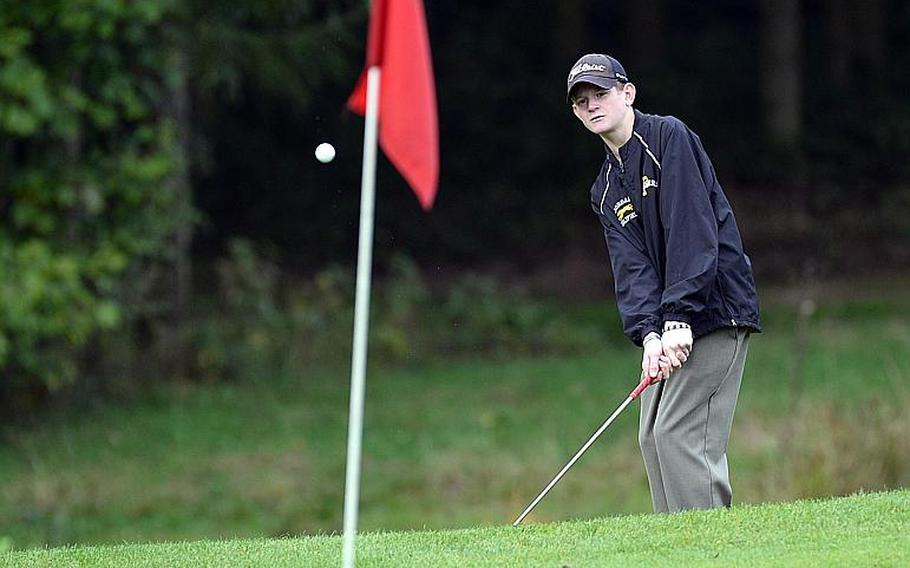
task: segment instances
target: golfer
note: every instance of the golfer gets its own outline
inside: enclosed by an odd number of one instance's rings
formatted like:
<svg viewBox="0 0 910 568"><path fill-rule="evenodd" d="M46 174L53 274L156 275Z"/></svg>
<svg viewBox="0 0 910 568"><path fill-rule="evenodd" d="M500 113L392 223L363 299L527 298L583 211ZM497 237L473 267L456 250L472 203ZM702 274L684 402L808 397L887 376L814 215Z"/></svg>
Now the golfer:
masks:
<svg viewBox="0 0 910 568"><path fill-rule="evenodd" d="M614 276L616 298L627 338L643 348L642 371L661 381L642 393L639 440L649 481L654 511L663 512L731 506L732 496L726 451L751 333L760 331L758 302L750 260L744 251L734 214L698 136L675 117L645 114L633 108L637 90L616 58L602 54L587 54L577 61L568 74L567 96L576 118L603 141L606 157L591 190L591 205L603 228Z"/></svg>

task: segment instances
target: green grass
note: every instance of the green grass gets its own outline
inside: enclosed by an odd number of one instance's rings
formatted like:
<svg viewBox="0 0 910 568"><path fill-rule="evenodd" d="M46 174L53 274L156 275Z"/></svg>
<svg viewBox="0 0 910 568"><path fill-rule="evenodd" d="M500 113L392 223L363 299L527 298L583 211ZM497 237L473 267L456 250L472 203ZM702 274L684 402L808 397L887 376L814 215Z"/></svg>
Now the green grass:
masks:
<svg viewBox="0 0 910 568"><path fill-rule="evenodd" d="M427 566L477 567L550 566L555 567L624 566L675 567L682 566L900 566L910 564L910 489L888 493L859 495L839 499L738 507L728 510L697 511L670 515L640 515L524 526L517 529L505 526L443 531L382 532L362 535L358 542L358 566L370 567ZM341 554L340 536L318 536L292 539L213 541L52 549L10 553L0 557L0 566L61 567L124 567L151 566L174 567L232 566L237 567L338 566Z"/></svg>
<svg viewBox="0 0 910 568"><path fill-rule="evenodd" d="M266 537L340 531L348 396L347 367L313 369L300 377L255 383L207 385L163 384L144 400L127 405L103 404L85 411L52 413L32 428L4 428L0 452L0 545L21 548L52 545ZM508 361L448 361L408 368L372 368L368 378L361 521L363 531L497 526L513 518L623 398L636 381L639 352L618 341L585 356L524 358ZM802 372L795 376L794 314L785 304L766 309L766 334L754 336L731 441L730 458L736 502L751 503L848 494L859 490L910 487L910 300L841 301L822 305L811 323ZM636 438L637 408L624 414L538 507L532 520L543 521L645 512L651 507ZM581 316L615 323L615 315L607 304L580 308Z"/></svg>

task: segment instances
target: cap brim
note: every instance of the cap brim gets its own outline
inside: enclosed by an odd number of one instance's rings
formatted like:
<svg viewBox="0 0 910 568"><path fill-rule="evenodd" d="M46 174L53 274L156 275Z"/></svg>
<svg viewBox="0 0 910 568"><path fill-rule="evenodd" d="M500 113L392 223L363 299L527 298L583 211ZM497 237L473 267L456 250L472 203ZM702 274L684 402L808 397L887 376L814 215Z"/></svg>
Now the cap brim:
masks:
<svg viewBox="0 0 910 568"><path fill-rule="evenodd" d="M591 84L600 87L604 89L608 89L615 85L618 81L617 79L604 77L579 75L572 81L567 90L567 101L571 103L572 92L579 84Z"/></svg>

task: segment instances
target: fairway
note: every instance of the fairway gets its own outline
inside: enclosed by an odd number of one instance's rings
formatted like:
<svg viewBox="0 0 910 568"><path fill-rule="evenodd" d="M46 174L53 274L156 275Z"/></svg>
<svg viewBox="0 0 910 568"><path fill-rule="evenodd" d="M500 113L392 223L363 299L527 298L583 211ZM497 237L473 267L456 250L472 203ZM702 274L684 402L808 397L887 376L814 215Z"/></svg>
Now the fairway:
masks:
<svg viewBox="0 0 910 568"><path fill-rule="evenodd" d="M671 515L639 515L581 521L530 525L518 529L504 526L458 530L369 533L358 539L358 567L428 566L474 567L548 566L559 567L618 566L900 566L910 564L910 490L887 493L859 495L830 500L736 507L730 510L695 511ZM233 566L237 567L334 566L340 563L341 538L335 535L302 538L218 541L50 549L11 553L0 559L0 566L61 567L128 567L147 566L176 567Z"/></svg>

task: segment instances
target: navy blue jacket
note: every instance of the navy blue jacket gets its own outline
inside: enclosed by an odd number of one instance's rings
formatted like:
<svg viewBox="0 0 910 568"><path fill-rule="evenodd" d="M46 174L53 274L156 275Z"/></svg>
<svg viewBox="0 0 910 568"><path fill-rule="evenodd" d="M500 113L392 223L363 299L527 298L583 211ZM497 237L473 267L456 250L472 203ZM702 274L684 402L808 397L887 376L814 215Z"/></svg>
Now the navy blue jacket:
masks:
<svg viewBox="0 0 910 568"><path fill-rule="evenodd" d="M690 323L695 339L723 327L743 327L760 332L758 301L750 259L745 253L732 209L716 177L714 169L697 136L676 118L645 114L636 110L632 138L619 149L620 161L607 149L607 157L591 190L591 204L603 227L614 275L616 296L626 335L638 346L651 331L660 333L664 321L678 321Z"/></svg>

